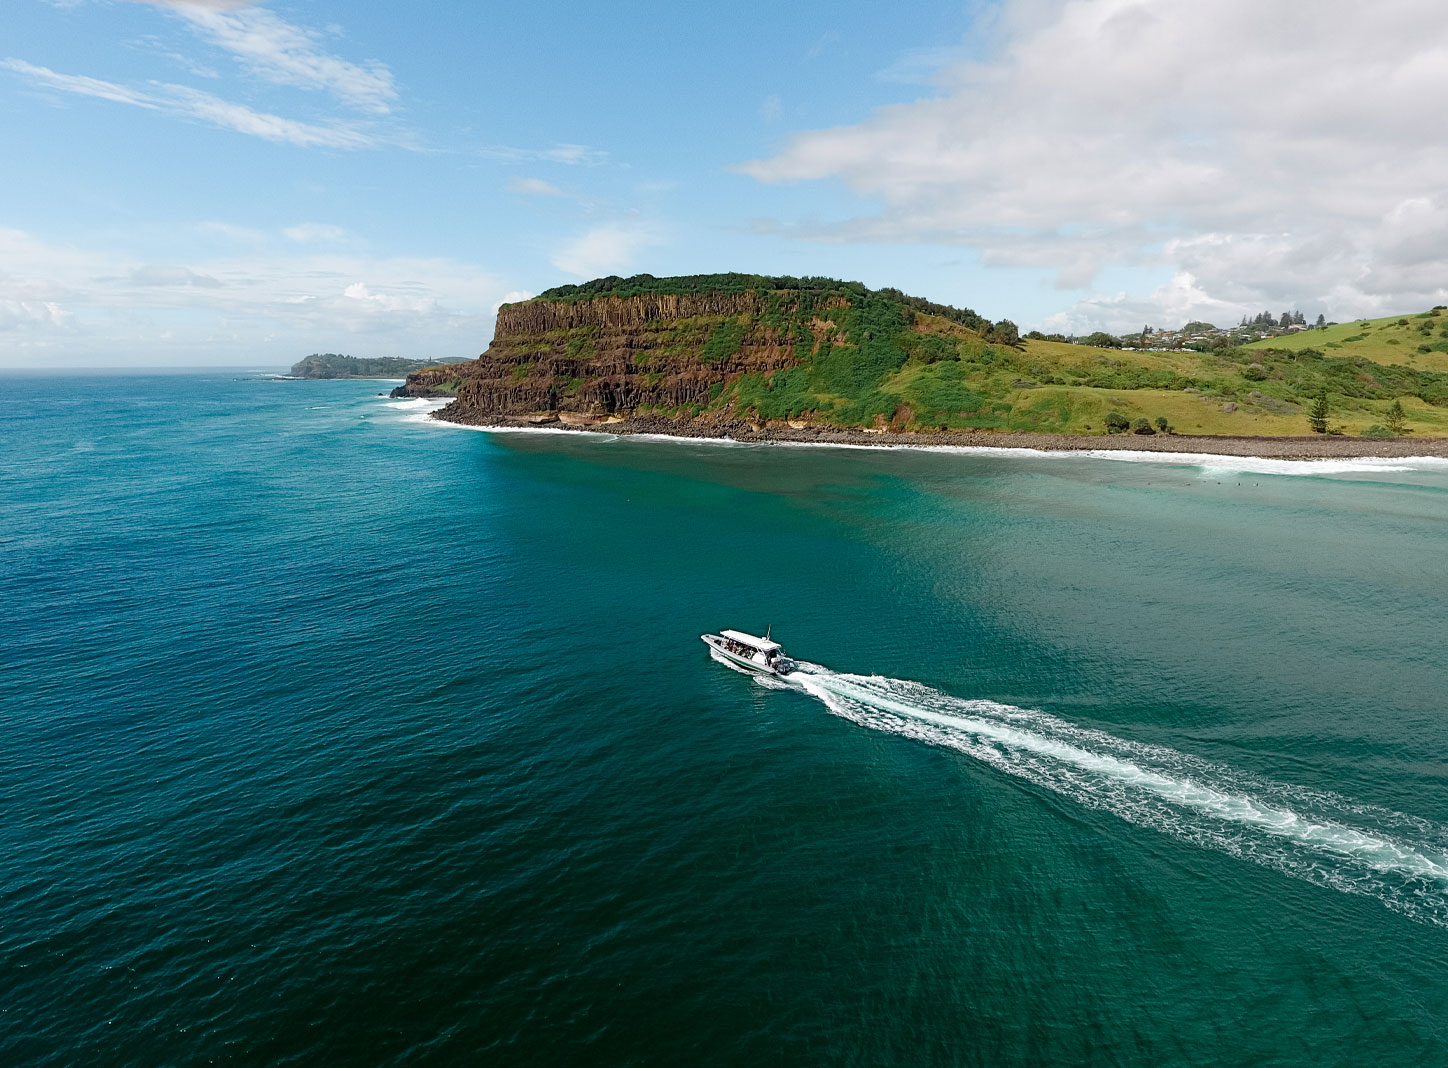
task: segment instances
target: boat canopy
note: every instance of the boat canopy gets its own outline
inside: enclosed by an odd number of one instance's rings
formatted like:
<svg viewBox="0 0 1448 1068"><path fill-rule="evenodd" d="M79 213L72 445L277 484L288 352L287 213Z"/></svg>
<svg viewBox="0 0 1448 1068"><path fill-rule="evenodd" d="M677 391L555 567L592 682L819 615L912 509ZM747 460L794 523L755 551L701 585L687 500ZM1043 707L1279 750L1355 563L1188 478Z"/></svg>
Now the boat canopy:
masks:
<svg viewBox="0 0 1448 1068"><path fill-rule="evenodd" d="M782 651L782 647L778 643L734 630L721 630L721 636L752 647L765 653Z"/></svg>

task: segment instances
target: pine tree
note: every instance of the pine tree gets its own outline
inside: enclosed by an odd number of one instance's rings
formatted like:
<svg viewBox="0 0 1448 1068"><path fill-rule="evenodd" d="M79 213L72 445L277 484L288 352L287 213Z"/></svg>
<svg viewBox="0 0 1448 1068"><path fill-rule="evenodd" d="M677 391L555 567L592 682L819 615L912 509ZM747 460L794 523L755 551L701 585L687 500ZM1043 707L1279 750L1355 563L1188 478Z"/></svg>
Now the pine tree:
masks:
<svg viewBox="0 0 1448 1068"><path fill-rule="evenodd" d="M1329 409L1327 395L1324 389L1313 403L1308 416L1311 429L1316 433L1323 434L1327 433L1327 424Z"/></svg>
<svg viewBox="0 0 1448 1068"><path fill-rule="evenodd" d="M1395 435L1401 436L1406 430L1406 414L1400 401L1395 399L1388 411L1385 418L1387 428Z"/></svg>
<svg viewBox="0 0 1448 1068"><path fill-rule="evenodd" d="M1316 325L1319 329L1325 326L1325 314L1320 313L1316 321Z"/></svg>

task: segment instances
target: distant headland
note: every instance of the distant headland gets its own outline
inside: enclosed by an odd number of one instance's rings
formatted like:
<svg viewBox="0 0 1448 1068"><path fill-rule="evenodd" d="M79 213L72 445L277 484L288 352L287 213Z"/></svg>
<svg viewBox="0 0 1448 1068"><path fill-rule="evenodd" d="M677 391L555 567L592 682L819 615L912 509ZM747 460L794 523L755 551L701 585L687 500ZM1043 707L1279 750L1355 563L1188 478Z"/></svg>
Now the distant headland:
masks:
<svg viewBox="0 0 1448 1068"><path fill-rule="evenodd" d="M1242 438L1244 450L1263 455L1396 455L1440 452L1448 442L1448 315L1443 307L1410 316L1311 327L1293 320L1268 337L1259 322L1209 336L1210 323L1175 332L1143 330L1139 337L1071 339L1019 332L1015 324L886 289L830 279L724 274L668 278L615 276L558 288L500 309L493 344L476 360L412 371L395 396L455 396L438 418L473 425L551 426L750 440L843 440L856 442L1213 451L1208 439Z"/></svg>
<svg viewBox="0 0 1448 1068"><path fill-rule="evenodd" d="M314 353L297 362L290 370L290 377L305 379L356 379L399 378L427 367L467 362L465 357L453 357L440 360L424 360L395 357L362 358L332 353Z"/></svg>

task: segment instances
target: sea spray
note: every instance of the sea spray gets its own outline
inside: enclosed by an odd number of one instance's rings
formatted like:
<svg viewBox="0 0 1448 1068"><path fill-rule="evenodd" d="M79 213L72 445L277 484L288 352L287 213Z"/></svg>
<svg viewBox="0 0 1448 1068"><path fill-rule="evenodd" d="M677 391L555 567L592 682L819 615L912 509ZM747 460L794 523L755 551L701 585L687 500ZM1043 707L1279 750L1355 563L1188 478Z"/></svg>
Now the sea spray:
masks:
<svg viewBox="0 0 1448 1068"><path fill-rule="evenodd" d="M1044 713L989 701L962 699L911 681L833 673L816 665L804 665L788 679L842 717L858 724L964 752L1010 774L1126 820L1205 847L1238 856L1308 882L1378 899L1386 906L1421 922L1448 927L1448 829L1412 816L1327 793L1261 779L1165 747L1124 740Z"/></svg>

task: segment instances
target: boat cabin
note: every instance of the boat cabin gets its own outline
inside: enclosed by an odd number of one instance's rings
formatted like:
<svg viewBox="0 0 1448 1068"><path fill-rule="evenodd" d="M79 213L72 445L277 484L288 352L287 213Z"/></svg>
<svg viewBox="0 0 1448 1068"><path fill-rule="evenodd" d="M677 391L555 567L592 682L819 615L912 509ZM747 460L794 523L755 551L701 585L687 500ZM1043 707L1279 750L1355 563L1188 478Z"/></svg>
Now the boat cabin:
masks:
<svg viewBox="0 0 1448 1068"><path fill-rule="evenodd" d="M778 643L734 630L722 630L719 635L725 639L730 651L740 655L748 655L754 652L762 652L769 658L782 652L782 648Z"/></svg>

